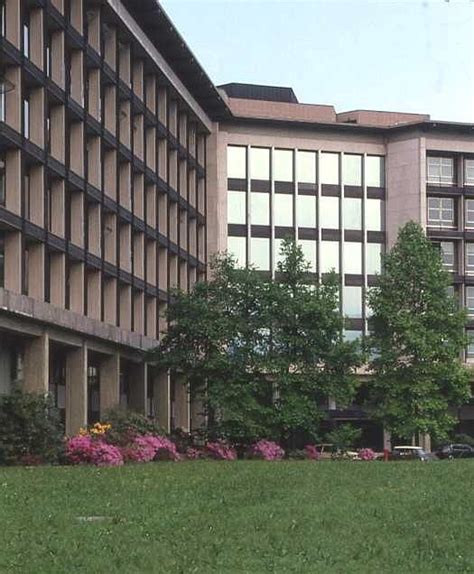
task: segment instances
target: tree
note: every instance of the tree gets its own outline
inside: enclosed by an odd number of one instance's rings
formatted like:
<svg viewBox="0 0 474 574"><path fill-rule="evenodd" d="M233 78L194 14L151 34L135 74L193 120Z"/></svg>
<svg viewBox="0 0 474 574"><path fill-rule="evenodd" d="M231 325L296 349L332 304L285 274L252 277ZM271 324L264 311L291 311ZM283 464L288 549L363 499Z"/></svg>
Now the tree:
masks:
<svg viewBox="0 0 474 574"><path fill-rule="evenodd" d="M162 368L183 374L189 382L192 393L202 401L209 420L208 433L242 443L261 438L271 438L292 444L299 433L316 436L328 397L333 397L341 403L347 403L353 398L356 384L354 369L360 362L358 343L342 341L343 319L339 311L337 282L335 276L320 284L308 283L309 272L300 247L288 239L282 247L283 262L279 266L276 279L270 279L253 269L237 269L232 258L226 255L215 258L212 264L212 280L196 284L192 293L177 292L168 310L169 329L158 349L154 350L151 358Z"/></svg>
<svg viewBox="0 0 474 574"><path fill-rule="evenodd" d="M450 277L443 267L440 254L417 223L409 222L400 230L397 242L384 260L383 271L379 278L378 286L371 290L368 299L373 315L370 321L371 334L369 341L372 357L370 367L374 375L368 386L369 409L374 417L382 423L386 429L401 438L408 439L426 433L441 440L456 421L448 411L449 407L465 403L470 397L469 375L459 359L467 343L465 333L466 313L448 292Z"/></svg>

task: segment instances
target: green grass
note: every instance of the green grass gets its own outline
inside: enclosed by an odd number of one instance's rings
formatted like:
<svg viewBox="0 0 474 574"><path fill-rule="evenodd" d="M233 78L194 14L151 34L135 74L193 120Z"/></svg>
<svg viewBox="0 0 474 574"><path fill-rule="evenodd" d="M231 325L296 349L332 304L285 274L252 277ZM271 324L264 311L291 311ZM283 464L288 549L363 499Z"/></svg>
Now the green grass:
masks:
<svg viewBox="0 0 474 574"><path fill-rule="evenodd" d="M111 469L73 468L0 469L0 572L57 573L239 573L418 573L474 572L474 523L472 513L474 498L474 461L419 463L282 462L278 463L248 462L214 463L213 462L159 463ZM105 516L106 520L94 522L79 521L80 516Z"/></svg>

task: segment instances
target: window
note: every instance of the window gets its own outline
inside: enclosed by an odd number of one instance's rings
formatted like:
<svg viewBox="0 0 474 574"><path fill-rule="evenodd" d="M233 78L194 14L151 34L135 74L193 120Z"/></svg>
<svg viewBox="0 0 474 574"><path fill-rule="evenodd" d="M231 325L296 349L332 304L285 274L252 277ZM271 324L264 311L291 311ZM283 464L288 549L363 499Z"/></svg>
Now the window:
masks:
<svg viewBox="0 0 474 574"><path fill-rule="evenodd" d="M250 161L251 179L256 180L270 180L270 150L267 148L251 148L250 153Z"/></svg>
<svg viewBox="0 0 474 574"><path fill-rule="evenodd" d="M235 237L229 236L227 243L227 250L229 254L234 257L236 261L236 265L239 267L245 267L247 263L246 248L246 237Z"/></svg>
<svg viewBox="0 0 474 574"><path fill-rule="evenodd" d="M347 154L343 156L343 182L345 185L360 186L362 185L362 156L358 155L353 155Z"/></svg>
<svg viewBox="0 0 474 574"><path fill-rule="evenodd" d="M344 244L343 271L346 274L362 274L362 243L356 242L348 242Z"/></svg>
<svg viewBox="0 0 474 574"><path fill-rule="evenodd" d="M315 228L317 227L316 212L316 197L308 195L297 195L297 223L299 227Z"/></svg>
<svg viewBox="0 0 474 574"><path fill-rule="evenodd" d="M474 227L474 200L472 199L467 199L465 202L465 223L466 227Z"/></svg>
<svg viewBox="0 0 474 574"><path fill-rule="evenodd" d="M466 243L465 246L465 261L466 273L470 274L474 273L474 243Z"/></svg>
<svg viewBox="0 0 474 574"><path fill-rule="evenodd" d="M297 156L297 170L298 182L312 184L316 184L316 153L314 152L298 151Z"/></svg>
<svg viewBox="0 0 474 574"><path fill-rule="evenodd" d="M228 224L246 224L246 193L238 191L228 191Z"/></svg>
<svg viewBox="0 0 474 574"><path fill-rule="evenodd" d="M362 229L362 200L357 198L349 198L345 197L343 200L343 215L344 227L345 229L358 230Z"/></svg>
<svg viewBox="0 0 474 574"><path fill-rule="evenodd" d="M373 199L367 198L365 204L365 226L367 230L372 231L383 231L383 201L378 199Z"/></svg>
<svg viewBox="0 0 474 574"><path fill-rule="evenodd" d="M428 225L443 227L455 227L454 206L454 199L451 198L428 197Z"/></svg>
<svg viewBox="0 0 474 574"><path fill-rule="evenodd" d="M6 32L6 23L5 4L5 0L1 0L0 3L0 32L1 36L5 36Z"/></svg>
<svg viewBox="0 0 474 574"><path fill-rule="evenodd" d="M3 158L0 158L0 205L4 205L6 197L5 193L6 189L6 181L5 162Z"/></svg>
<svg viewBox="0 0 474 574"><path fill-rule="evenodd" d="M250 249L250 264L254 266L258 269L266 271L270 270L270 240L266 238L251 238Z"/></svg>
<svg viewBox="0 0 474 574"><path fill-rule="evenodd" d="M293 195L287 194L281 194L279 193L274 195L274 220L276 226L284 226L289 227L293 226Z"/></svg>
<svg viewBox="0 0 474 574"><path fill-rule="evenodd" d="M435 242L434 245L439 249L443 264L448 270L455 270L455 247L453 242Z"/></svg>
<svg viewBox="0 0 474 574"><path fill-rule="evenodd" d="M270 193L263 193L251 192L251 225L270 225Z"/></svg>
<svg viewBox="0 0 474 574"><path fill-rule="evenodd" d="M344 341L348 342L352 342L357 340L361 338L362 336L362 331L352 330L344 330L343 335Z"/></svg>
<svg viewBox="0 0 474 574"><path fill-rule="evenodd" d="M5 243L4 232L0 232L0 287L4 287L5 269Z"/></svg>
<svg viewBox="0 0 474 574"><path fill-rule="evenodd" d="M6 113L6 108L5 110L6 102L6 95L4 90L2 90L0 94L0 121L5 121Z"/></svg>
<svg viewBox="0 0 474 574"><path fill-rule="evenodd" d="M427 177L428 183L443 184L449 185L454 183L454 162L453 158L445 157L427 157Z"/></svg>
<svg viewBox="0 0 474 574"><path fill-rule="evenodd" d="M30 135L30 128L29 107L29 101L26 97L23 102L23 127L24 137L28 139L29 139Z"/></svg>
<svg viewBox="0 0 474 574"><path fill-rule="evenodd" d="M29 24L28 22L24 22L23 27L23 53L25 57L29 58L30 54L30 41Z"/></svg>
<svg viewBox="0 0 474 574"><path fill-rule="evenodd" d="M469 339L469 341L467 351L467 357L469 358L473 358L474 356L474 330L467 330L467 335Z"/></svg>
<svg viewBox="0 0 474 574"><path fill-rule="evenodd" d="M24 175L24 191L23 191L24 217L29 220L31 216L31 181L30 172L28 168L27 168Z"/></svg>
<svg viewBox="0 0 474 574"><path fill-rule="evenodd" d="M48 34L46 43L45 58L46 62L45 63L46 67L45 68L45 72L47 77L51 77L52 61L52 54L51 50L52 42L52 38L51 34Z"/></svg>
<svg viewBox="0 0 474 574"><path fill-rule="evenodd" d="M312 240L299 240L299 245L300 243L303 253L304 257L307 263L309 263L309 271L316 272L316 241Z"/></svg>
<svg viewBox="0 0 474 574"><path fill-rule="evenodd" d="M239 146L227 146L227 177L234 179L246 179L246 148Z"/></svg>
<svg viewBox="0 0 474 574"><path fill-rule="evenodd" d="M465 159L464 164L464 181L465 185L474 185L474 159Z"/></svg>
<svg viewBox="0 0 474 574"><path fill-rule="evenodd" d="M362 287L358 286L343 286L343 314L348 317L353 318L362 318Z"/></svg>
<svg viewBox="0 0 474 574"><path fill-rule="evenodd" d="M381 266L382 246L381 244L373 243L367 243L366 248L366 275L373 275L381 273Z"/></svg>
<svg viewBox="0 0 474 574"><path fill-rule="evenodd" d="M275 181L289 182L293 182L294 179L293 174L293 150L278 150L278 149L274 151L274 177Z"/></svg>
<svg viewBox="0 0 474 574"><path fill-rule="evenodd" d="M339 229L339 197L332 197L322 196L320 204L320 222L321 228L332 229Z"/></svg>
<svg viewBox="0 0 474 574"><path fill-rule="evenodd" d="M365 182L367 187L385 187L385 158L382 156L366 156L365 161Z"/></svg>
<svg viewBox="0 0 474 574"><path fill-rule="evenodd" d="M333 153L322 152L320 156L320 168L321 184L331 184L335 185L339 184L339 154Z"/></svg>
<svg viewBox="0 0 474 574"><path fill-rule="evenodd" d="M87 371L87 375L88 395L87 399L88 411L88 424L91 425L98 421L100 417L100 386L99 371L98 367L89 365Z"/></svg>
<svg viewBox="0 0 474 574"><path fill-rule="evenodd" d="M468 312L469 315L474 315L474 287L470 286L466 286L466 308Z"/></svg>
<svg viewBox="0 0 474 574"><path fill-rule="evenodd" d="M340 243L335 241L321 241L320 250L320 265L321 273L328 273L334 270L338 274L340 270Z"/></svg>

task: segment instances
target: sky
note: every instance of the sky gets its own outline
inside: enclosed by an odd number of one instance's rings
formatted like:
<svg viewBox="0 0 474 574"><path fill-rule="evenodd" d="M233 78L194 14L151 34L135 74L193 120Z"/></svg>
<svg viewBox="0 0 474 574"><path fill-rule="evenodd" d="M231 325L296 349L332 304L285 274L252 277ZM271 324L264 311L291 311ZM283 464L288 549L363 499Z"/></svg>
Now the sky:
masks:
<svg viewBox="0 0 474 574"><path fill-rule="evenodd" d="M216 85L231 82L239 82L286 86L291 86L302 103L333 104L338 112L356 109L367 109L429 113L432 119L474 123L474 0L161 0L162 5L207 73Z"/></svg>

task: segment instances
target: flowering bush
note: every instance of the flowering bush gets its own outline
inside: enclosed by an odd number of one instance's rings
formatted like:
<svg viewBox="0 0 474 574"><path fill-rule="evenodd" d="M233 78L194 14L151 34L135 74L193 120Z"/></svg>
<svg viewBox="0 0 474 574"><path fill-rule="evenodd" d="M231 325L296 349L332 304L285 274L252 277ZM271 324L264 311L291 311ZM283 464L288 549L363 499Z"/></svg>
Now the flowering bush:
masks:
<svg viewBox="0 0 474 574"><path fill-rule="evenodd" d="M79 432L79 436L89 436L87 435L96 436L104 436L111 428L111 424L105 424L98 422L88 429L89 428L81 428Z"/></svg>
<svg viewBox="0 0 474 574"><path fill-rule="evenodd" d="M66 448L66 459L73 464L92 464L98 466L119 466L123 464L123 456L118 448L108 444L102 440L95 440L91 435L80 435L71 438L67 441Z"/></svg>
<svg viewBox="0 0 474 574"><path fill-rule="evenodd" d="M264 440L260 440L252 446L249 453L251 458L253 458L270 461L280 460L284 457L285 451L276 443L272 441Z"/></svg>
<svg viewBox="0 0 474 574"><path fill-rule="evenodd" d="M364 448L359 451L358 455L360 460L366 461L370 461L375 459L375 453L372 449L368 448Z"/></svg>
<svg viewBox="0 0 474 574"><path fill-rule="evenodd" d="M304 447L305 454L307 459L314 460L319 460L321 456L320 452L315 445L309 444Z"/></svg>
<svg viewBox="0 0 474 574"><path fill-rule="evenodd" d="M165 437L159 436L150 436L147 437L150 441L156 448L155 460L163 460L176 461L180 459L180 456L177 450L176 446L172 441Z"/></svg>
<svg viewBox="0 0 474 574"><path fill-rule="evenodd" d="M203 451L197 448L193 447L188 447L185 452L185 455L188 460L196 460L202 458L203 458L204 454Z"/></svg>
<svg viewBox="0 0 474 574"><path fill-rule="evenodd" d="M206 444L206 454L211 458L218 460L234 460L237 458L237 454L234 448L233 448L224 441L220 440L213 442Z"/></svg>

